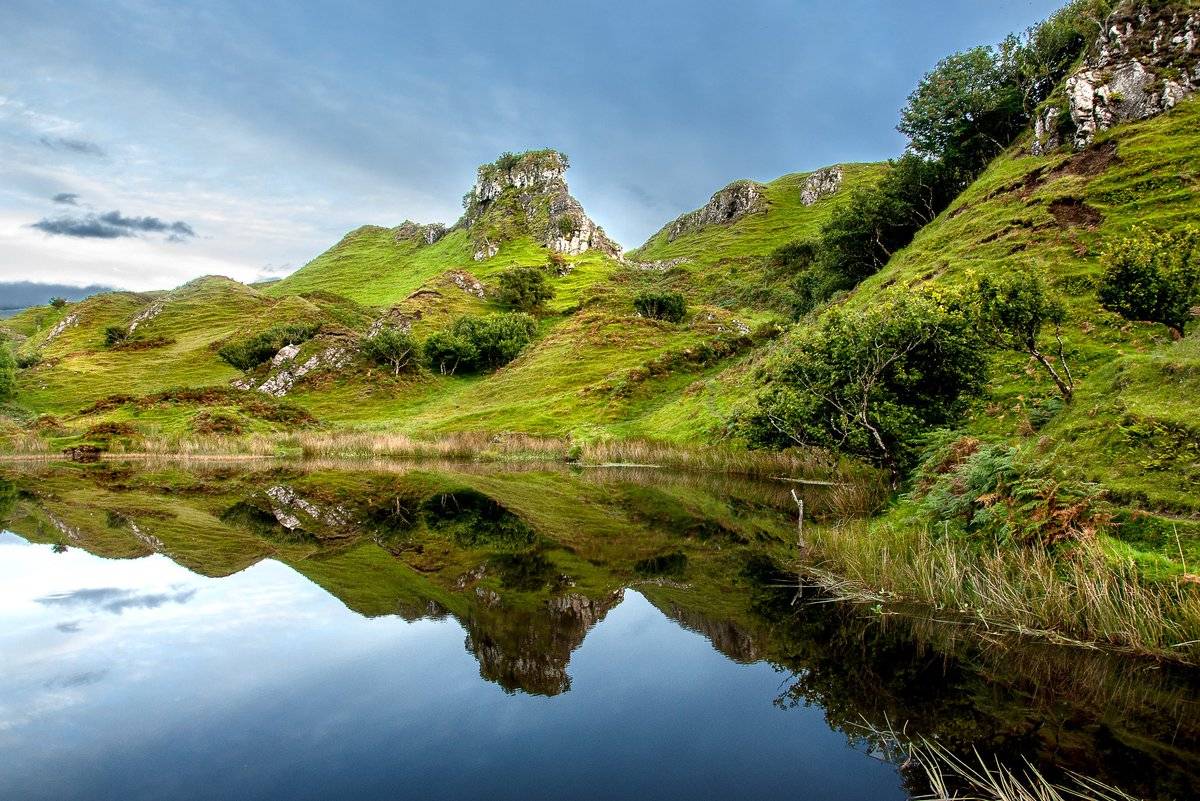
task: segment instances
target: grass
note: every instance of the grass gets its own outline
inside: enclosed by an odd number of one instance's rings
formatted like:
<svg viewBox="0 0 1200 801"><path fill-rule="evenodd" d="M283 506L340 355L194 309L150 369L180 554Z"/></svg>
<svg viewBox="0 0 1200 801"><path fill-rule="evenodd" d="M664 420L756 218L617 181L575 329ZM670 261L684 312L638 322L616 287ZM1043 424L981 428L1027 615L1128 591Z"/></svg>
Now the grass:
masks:
<svg viewBox="0 0 1200 801"><path fill-rule="evenodd" d="M989 547L941 536L918 526L876 520L813 528L806 542L806 556L798 568L837 597L890 608L911 604L933 609L963 624L1067 644L1105 649L1200 665L1200 588L1188 579L1166 582L1146 580L1133 564L1105 551L1101 543L1080 544L1067 555L1035 547Z"/></svg>

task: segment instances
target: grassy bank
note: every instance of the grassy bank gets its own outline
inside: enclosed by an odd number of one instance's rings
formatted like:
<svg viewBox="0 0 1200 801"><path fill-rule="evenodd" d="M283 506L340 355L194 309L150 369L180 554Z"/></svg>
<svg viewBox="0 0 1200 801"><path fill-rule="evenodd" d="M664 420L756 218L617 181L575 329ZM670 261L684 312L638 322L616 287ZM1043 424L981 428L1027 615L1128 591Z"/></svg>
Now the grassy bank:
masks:
<svg viewBox="0 0 1200 801"><path fill-rule="evenodd" d="M1194 665L1200 664L1200 586L1192 574L1161 580L1147 579L1132 561L1121 558L1102 538L1051 551L1043 547L986 545L945 536L926 528L878 520L858 520L809 530L798 571L837 598L873 605L878 612L900 611L908 604L936 610L941 618L989 632L1012 633L1064 644L1105 649Z"/></svg>

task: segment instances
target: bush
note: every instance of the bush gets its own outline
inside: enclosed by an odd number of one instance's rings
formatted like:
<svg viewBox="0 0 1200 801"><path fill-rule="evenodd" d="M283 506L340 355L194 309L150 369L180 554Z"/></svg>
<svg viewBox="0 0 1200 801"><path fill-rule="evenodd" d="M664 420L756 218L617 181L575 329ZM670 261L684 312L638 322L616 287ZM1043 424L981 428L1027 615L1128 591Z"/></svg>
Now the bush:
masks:
<svg viewBox="0 0 1200 801"><path fill-rule="evenodd" d="M292 323L278 325L240 342L230 343L224 346L218 351L218 355L231 366L243 370L250 370L273 357L283 346L300 344L312 338L320 329L320 324Z"/></svg>
<svg viewBox="0 0 1200 801"><path fill-rule="evenodd" d="M448 331L438 332L427 339L424 346L424 354L429 367L445 374L450 374L497 368L513 360L532 339L537 329L536 321L525 313L503 313L479 317L470 316L459 318Z"/></svg>
<svg viewBox="0 0 1200 801"><path fill-rule="evenodd" d="M822 447L857 455L899 474L911 465L925 432L957 418L966 407L966 399L982 390L986 377L986 351L961 298L942 299L931 295L893 294L864 310L833 309L779 348L760 376L766 383L743 427L753 445L772 447L797 445Z"/></svg>
<svg viewBox="0 0 1200 801"><path fill-rule="evenodd" d="M554 290L548 283L545 273L541 269L530 267L512 267L499 275L499 291L497 297L501 303L523 311L532 311L540 308L554 297Z"/></svg>
<svg viewBox="0 0 1200 801"><path fill-rule="evenodd" d="M16 363L9 343L0 339L0 399L7 399L16 393Z"/></svg>
<svg viewBox="0 0 1200 801"><path fill-rule="evenodd" d="M105 339L105 344L110 347L117 346L125 342L129 336L129 331L123 326L112 325L106 327L104 331Z"/></svg>
<svg viewBox="0 0 1200 801"><path fill-rule="evenodd" d="M1104 307L1129 319L1155 322L1167 325L1176 336L1181 337L1195 305L1200 304L1200 229L1190 227L1181 231L1170 233L1135 232L1134 236L1117 241L1103 256L1104 272L1098 294Z"/></svg>
<svg viewBox="0 0 1200 801"><path fill-rule="evenodd" d="M402 370L415 366L417 362L418 345L412 334L393 327L387 327L365 340L362 345L363 352L374 362L392 369L394 375L398 376Z"/></svg>
<svg viewBox="0 0 1200 801"><path fill-rule="evenodd" d="M682 293L670 291L664 292L647 291L638 294L634 300L634 306L636 311L646 318L664 320L676 323L682 321L686 314L686 302Z"/></svg>
<svg viewBox="0 0 1200 801"><path fill-rule="evenodd" d="M49 302L50 306L57 309L66 306L67 302L65 298L55 296L51 298Z"/></svg>
<svg viewBox="0 0 1200 801"><path fill-rule="evenodd" d="M35 351L32 351L16 356L16 366L21 369L27 369L35 366L41 362L41 354Z"/></svg>

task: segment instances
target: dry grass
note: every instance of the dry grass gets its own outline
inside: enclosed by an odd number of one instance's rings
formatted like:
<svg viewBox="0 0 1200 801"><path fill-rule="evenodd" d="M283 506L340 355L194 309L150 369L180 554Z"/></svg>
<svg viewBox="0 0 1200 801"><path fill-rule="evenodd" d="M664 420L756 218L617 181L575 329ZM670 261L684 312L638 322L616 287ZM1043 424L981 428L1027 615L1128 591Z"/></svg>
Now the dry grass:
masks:
<svg viewBox="0 0 1200 801"><path fill-rule="evenodd" d="M1200 665L1200 591L1183 582L1155 582L1142 577L1131 562L1115 561L1094 544L1081 544L1069 553L1053 553L1038 547L984 548L914 528L903 528L867 521L852 521L841 525L817 528L809 534L804 574L837 597L875 604L914 604L939 611L940 616L992 630L1010 632L1062 643L1104 648Z"/></svg>

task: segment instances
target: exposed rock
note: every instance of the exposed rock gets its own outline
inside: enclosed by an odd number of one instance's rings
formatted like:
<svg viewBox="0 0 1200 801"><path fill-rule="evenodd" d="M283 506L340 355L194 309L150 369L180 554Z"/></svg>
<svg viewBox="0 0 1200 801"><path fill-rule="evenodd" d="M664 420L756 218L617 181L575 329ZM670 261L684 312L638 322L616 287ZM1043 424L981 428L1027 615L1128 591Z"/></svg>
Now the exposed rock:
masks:
<svg viewBox="0 0 1200 801"><path fill-rule="evenodd" d="M447 227L440 223L421 224L406 219L401 225L393 229L395 242L417 241L427 245L432 245L441 239L447 232Z"/></svg>
<svg viewBox="0 0 1200 801"><path fill-rule="evenodd" d="M1126 1L1113 12L1083 67L1066 80L1066 111L1073 129L1072 142L1076 150L1090 144L1098 133L1122 122L1149 118L1172 108L1200 87L1200 11L1186 12L1171 4L1158 8ZM1036 118L1032 153L1042 156L1060 144L1063 110L1052 103Z"/></svg>
<svg viewBox="0 0 1200 801"><path fill-rule="evenodd" d="M495 256L504 242L516 235L528 234L545 246L557 252L575 255L595 249L619 259L622 250L588 216L579 202L570 195L564 176L569 164L564 155L552 150L541 150L504 158L479 168L475 185L464 199L466 213L456 226L464 226L471 232L474 247L473 257L477 262Z"/></svg>
<svg viewBox="0 0 1200 801"><path fill-rule="evenodd" d="M281 348L277 354L272 359L272 365L276 367L284 363L293 361L300 350L300 344L288 344Z"/></svg>
<svg viewBox="0 0 1200 801"><path fill-rule="evenodd" d="M281 369L270 376L258 387L259 391L274 397L281 397L287 394L301 378L319 369L339 369L347 366L353 360L353 353L350 347L338 344L330 346L296 366L291 361L292 366Z"/></svg>
<svg viewBox="0 0 1200 801"><path fill-rule="evenodd" d="M762 185L753 181L741 180L730 184L713 195L708 203L700 209L680 216L666 227L668 241L672 241L684 234L697 231L711 225L728 224L765 207Z"/></svg>
<svg viewBox="0 0 1200 801"><path fill-rule="evenodd" d="M138 313L130 322L128 329L128 334L133 334L138 327L144 323L151 321L163 311L164 307L164 303L156 301L152 303L145 309Z"/></svg>
<svg viewBox="0 0 1200 801"><path fill-rule="evenodd" d="M460 289L464 292L480 299L484 299L485 295L485 290L483 284L468 272L461 270L455 270L448 274L451 281Z"/></svg>
<svg viewBox="0 0 1200 801"><path fill-rule="evenodd" d="M652 261L631 261L627 262L632 268L641 270L664 272L678 266L689 262L691 260L686 257L677 257L675 258Z"/></svg>
<svg viewBox="0 0 1200 801"><path fill-rule="evenodd" d="M840 188L844 177L841 167L833 166L820 169L808 176L802 188L800 197L802 205L809 206L824 198L836 193Z"/></svg>
<svg viewBox="0 0 1200 801"><path fill-rule="evenodd" d="M313 524L331 529L338 534L350 524L350 515L347 509L340 505L326 506L307 500L291 488L283 485L275 485L264 491L271 502L271 512L279 524L291 531L306 528L305 517L310 528Z"/></svg>
<svg viewBox="0 0 1200 801"><path fill-rule="evenodd" d="M78 312L72 312L65 317L50 330L45 339L43 344L48 343L57 337L67 329L74 326L78 323L79 316Z"/></svg>

